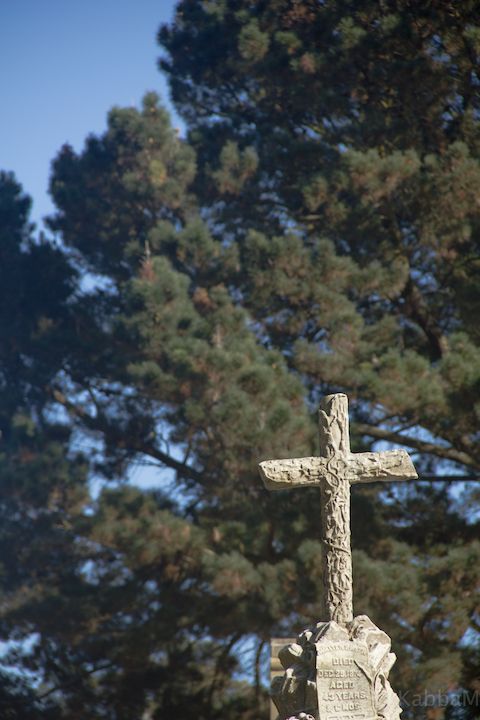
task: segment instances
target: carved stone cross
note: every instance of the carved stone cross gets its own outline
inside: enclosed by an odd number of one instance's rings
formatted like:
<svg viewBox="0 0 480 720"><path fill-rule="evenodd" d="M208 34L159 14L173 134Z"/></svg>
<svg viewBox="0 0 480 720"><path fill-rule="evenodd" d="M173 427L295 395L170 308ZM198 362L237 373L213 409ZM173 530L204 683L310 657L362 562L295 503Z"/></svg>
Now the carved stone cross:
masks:
<svg viewBox="0 0 480 720"><path fill-rule="evenodd" d="M320 410L320 456L294 459L271 460L260 463L260 473L268 490L277 490L316 485L320 486L323 535L324 621L333 620L342 625L353 621L352 584L352 570L350 540L350 484L360 482L410 480L418 477L410 457L405 450L396 450L380 452L350 453L348 410L348 398L343 393L324 397Z"/></svg>

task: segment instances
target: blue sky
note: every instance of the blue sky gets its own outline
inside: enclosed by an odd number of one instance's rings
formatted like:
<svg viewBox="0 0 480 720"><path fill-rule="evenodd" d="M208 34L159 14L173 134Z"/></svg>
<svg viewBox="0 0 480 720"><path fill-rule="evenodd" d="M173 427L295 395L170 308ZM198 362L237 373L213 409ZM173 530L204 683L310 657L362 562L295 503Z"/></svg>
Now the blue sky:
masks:
<svg viewBox="0 0 480 720"><path fill-rule="evenodd" d="M13 171L26 192L33 198L32 219L41 227L41 219L54 210L48 194L48 184L51 162L63 144L68 143L80 151L88 134L100 134L106 127L107 113L112 106L139 106L142 96L149 90L156 91L173 114L169 101L167 83L156 67L160 49L156 43L156 34L161 23L171 21L176 0L0 0L0 170ZM170 478L172 472L140 466L131 469L130 479L138 485L147 487L158 484L160 473L163 483ZM182 127L177 117L173 122L176 127Z"/></svg>
<svg viewBox="0 0 480 720"><path fill-rule="evenodd" d="M157 68L157 60L160 50L156 44L156 33L161 23L172 19L175 0L3 0L0 4L0 169L13 171L27 192L34 200L32 219L38 222L53 209L47 192L51 161L63 144L69 142L78 152L88 134L101 132L105 129L107 112L113 106L138 105L144 93L154 89L170 109L167 84Z"/></svg>

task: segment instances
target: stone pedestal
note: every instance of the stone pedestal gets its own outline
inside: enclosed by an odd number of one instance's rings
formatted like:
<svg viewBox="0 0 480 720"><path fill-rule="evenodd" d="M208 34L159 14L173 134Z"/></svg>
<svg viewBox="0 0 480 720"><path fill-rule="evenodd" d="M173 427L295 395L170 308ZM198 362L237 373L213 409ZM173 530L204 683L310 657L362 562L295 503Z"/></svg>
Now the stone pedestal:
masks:
<svg viewBox="0 0 480 720"><path fill-rule="evenodd" d="M391 643L388 635L375 626L367 616L359 616L343 627L334 621L320 623L303 631L295 642L284 646L277 654L285 673L272 681L272 699L278 711L280 720L304 720L310 717L316 720L398 720L401 712L398 699L388 681L388 674L396 659L391 650Z"/></svg>

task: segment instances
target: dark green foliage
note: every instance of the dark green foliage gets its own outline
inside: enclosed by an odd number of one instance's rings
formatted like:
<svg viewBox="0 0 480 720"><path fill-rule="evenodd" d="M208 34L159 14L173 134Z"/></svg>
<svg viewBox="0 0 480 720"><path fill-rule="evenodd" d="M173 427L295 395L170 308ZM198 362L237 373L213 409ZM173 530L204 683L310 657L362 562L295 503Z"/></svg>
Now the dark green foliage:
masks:
<svg viewBox="0 0 480 720"><path fill-rule="evenodd" d="M478 689L479 587L478 484L429 482L425 477L438 471L470 476L479 470L478 432L480 373L477 323L480 159L477 75L480 31L474 3L439 3L187 0L179 3L173 24L159 32L174 99L188 124L188 139L179 140L154 94L146 96L142 109L113 109L104 136L89 138L81 154L65 146L54 162L51 189L58 212L49 221L62 247L32 239L27 200L11 176L0 177L2 278L1 419L1 623L4 636L14 641L2 665L30 672L31 683L7 673L1 692L26 711L11 717L128 720L180 717L186 720L251 720L267 716L266 649L272 635L289 635L319 618L322 587L318 492L271 495L262 489L256 468L259 459L315 453L315 407L322 393L343 389L351 397L356 451L380 441L410 447L424 480L410 487L355 487L352 504L356 613L366 613L392 636L399 661L392 681L405 695ZM445 711L451 717L474 718L479 708L465 704ZM144 465L155 489L136 487L131 481ZM410 704L407 716L425 716L425 706Z"/></svg>
<svg viewBox="0 0 480 720"><path fill-rule="evenodd" d="M376 419L394 440L396 427L424 427L453 451L442 455L478 468L478 446L475 441L480 362L474 321L479 229L478 186L480 182L478 112L478 18L474 3L444 3L441 7L407 3L323 3L279 0L263 3L225 2L181 2L174 25L162 28L159 37L167 52L160 65L170 74L175 101L189 123L191 141L200 159L196 188L224 234L226 229L235 236L243 271L236 279L250 308L275 346L288 352L289 364L307 377L315 389L324 383L383 406ZM249 175L241 172L237 162L242 153L256 158ZM241 180L241 192L225 179L230 174ZM208 40L214 36L222 40L213 53Z"/></svg>

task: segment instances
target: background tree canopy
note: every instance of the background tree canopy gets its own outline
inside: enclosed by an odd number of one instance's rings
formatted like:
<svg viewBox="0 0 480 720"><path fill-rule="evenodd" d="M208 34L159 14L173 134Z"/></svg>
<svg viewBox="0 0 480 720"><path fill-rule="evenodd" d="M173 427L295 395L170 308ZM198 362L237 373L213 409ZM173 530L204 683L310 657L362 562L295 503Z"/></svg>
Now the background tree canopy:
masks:
<svg viewBox="0 0 480 720"><path fill-rule="evenodd" d="M174 103L187 124L187 138L179 139L155 95L147 95L141 110L114 108L103 136L89 137L81 154L65 146L53 163L51 190L57 210L49 222L51 237L36 237L28 221L28 200L11 174L0 175L0 330L1 629L5 639L0 680L0 717L72 720L249 719L268 717L265 674L270 636L291 634L319 618L322 587L318 492L269 495L261 486L255 465L262 459L315 453L317 400L326 392L345 391L350 396L355 450L400 443L412 452L422 481L408 486L354 488L352 506L356 614L366 613L393 638L398 660L391 683L402 693L451 693L452 705L435 711L435 717L478 717L478 703L455 701L455 693L480 691L479 490L480 351L479 346L480 143L479 94L480 19L476 2L265 0L183 0L171 24L160 29L161 66L170 79ZM138 466L151 466L154 490L129 482ZM425 708L409 704L405 715L425 717Z"/></svg>

